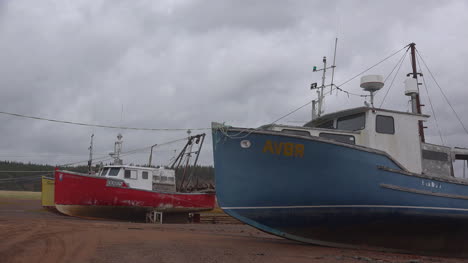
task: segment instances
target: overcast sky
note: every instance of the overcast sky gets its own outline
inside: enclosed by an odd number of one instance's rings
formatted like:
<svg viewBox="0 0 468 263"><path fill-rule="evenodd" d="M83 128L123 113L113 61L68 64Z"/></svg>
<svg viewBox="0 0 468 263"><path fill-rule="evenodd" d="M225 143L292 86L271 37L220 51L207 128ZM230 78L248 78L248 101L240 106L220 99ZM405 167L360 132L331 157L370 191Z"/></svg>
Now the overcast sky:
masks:
<svg viewBox="0 0 468 263"><path fill-rule="evenodd" d="M468 76L465 64L468 59L468 1L262 1L115 1L81 0L70 1L54 0L32 1L0 1L0 111L71 121L108 125L155 128L208 128L211 121L225 122L230 125L254 127L271 122L313 99L315 95L309 88L311 82L321 82L321 74L311 72L314 65L321 66L322 57L327 56L332 61L335 37L338 37L335 83L341 83L413 41L464 123L468 126L467 90ZM103 156L112 150L115 137L120 131L124 137L124 151L161 143L186 136L186 131L174 132L124 131L68 125L19 118L0 114L0 160L29 161L39 163L59 164L87 159L90 134L95 133L95 155ZM434 108L446 145L468 147L467 135L447 105L427 71L423 68ZM405 111L409 110L408 97L404 96L403 81L411 66L407 57L383 105L388 108ZM325 100L325 112L363 105L363 98L334 93ZM159 148L154 157L156 163L165 164L182 145L175 144ZM310 119L310 106L280 121L285 124L301 125ZM403 54L403 51L369 73L387 76ZM212 164L211 135L206 140L201 158L202 164ZM427 123L428 142L441 143L434 120ZM341 87L351 92L362 94L358 79ZM146 153L126 157L125 162L145 163L148 157ZM421 93L424 113L432 115L425 89ZM379 106L391 79L375 99Z"/></svg>

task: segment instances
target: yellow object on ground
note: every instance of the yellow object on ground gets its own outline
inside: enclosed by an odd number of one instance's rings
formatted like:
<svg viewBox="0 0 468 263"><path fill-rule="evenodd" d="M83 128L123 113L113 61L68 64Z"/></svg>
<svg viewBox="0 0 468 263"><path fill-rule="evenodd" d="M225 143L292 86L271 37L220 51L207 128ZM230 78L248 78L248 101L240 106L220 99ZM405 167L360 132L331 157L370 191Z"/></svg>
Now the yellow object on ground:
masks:
<svg viewBox="0 0 468 263"><path fill-rule="evenodd" d="M55 207L54 198L54 186L55 182L53 178L51 178L43 176L42 179L42 196L41 198L43 207Z"/></svg>

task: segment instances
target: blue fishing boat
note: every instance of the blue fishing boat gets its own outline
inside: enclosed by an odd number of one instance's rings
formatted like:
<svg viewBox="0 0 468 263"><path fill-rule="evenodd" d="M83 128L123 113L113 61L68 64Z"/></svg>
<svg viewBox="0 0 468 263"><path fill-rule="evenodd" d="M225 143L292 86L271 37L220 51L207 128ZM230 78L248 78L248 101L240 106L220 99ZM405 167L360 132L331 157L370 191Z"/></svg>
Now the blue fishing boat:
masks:
<svg viewBox="0 0 468 263"><path fill-rule="evenodd" d="M413 71L405 82L405 94L412 98L412 113L378 108L373 106L373 93L384 86L383 78L375 74L361 77L361 87L370 92L371 103L366 106L320 115L324 84L319 88L318 110L314 107L313 120L302 126L271 124L255 128L239 128L213 122L213 144L217 199L220 206L226 213L258 229L282 237L302 242L335 247L365 248L389 251L412 252L468 257L468 181L454 176L453 161L468 159L468 149L437 145L425 142L423 122L430 117L421 113L418 91L418 75L415 64L415 44L411 43L406 51L411 51ZM324 71L328 68L324 59Z"/></svg>

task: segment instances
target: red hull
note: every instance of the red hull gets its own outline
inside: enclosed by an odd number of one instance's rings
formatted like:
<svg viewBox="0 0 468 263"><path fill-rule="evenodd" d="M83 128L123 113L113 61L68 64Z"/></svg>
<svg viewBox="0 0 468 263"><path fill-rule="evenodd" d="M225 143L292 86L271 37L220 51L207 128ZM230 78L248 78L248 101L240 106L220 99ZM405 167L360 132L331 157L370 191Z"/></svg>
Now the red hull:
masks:
<svg viewBox="0 0 468 263"><path fill-rule="evenodd" d="M213 209L215 205L215 193L163 193L117 186L113 186L117 180L103 177L92 176L57 170L55 173L55 204L58 210L66 214L80 216L113 217L123 218L141 216L141 214L149 210L156 210L169 213L184 213L209 210ZM114 182L114 184L108 182L108 180Z"/></svg>

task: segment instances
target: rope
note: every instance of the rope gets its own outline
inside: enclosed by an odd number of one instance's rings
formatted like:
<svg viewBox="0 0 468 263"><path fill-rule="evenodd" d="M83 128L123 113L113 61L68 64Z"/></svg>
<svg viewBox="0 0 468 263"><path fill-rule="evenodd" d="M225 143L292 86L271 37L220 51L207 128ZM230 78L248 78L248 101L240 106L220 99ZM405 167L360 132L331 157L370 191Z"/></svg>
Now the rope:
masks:
<svg viewBox="0 0 468 263"><path fill-rule="evenodd" d="M407 45L402 48L388 56L383 59L372 66L363 71L338 85L332 85L330 92L324 94L326 94L331 93L334 89L345 93L349 96L351 95L353 96L364 97L362 98L370 97L370 95L364 94L353 93L345 90L340 87L348 83L358 77L389 59L397 54L409 46L410 45ZM384 83L391 74L395 68L394 68L384 81ZM408 51L408 48L405 53L405 55Z"/></svg>
<svg viewBox="0 0 468 263"><path fill-rule="evenodd" d="M435 110L434 110L433 106L429 93L427 85L425 81L424 75L422 75L422 78L424 86L428 99L433 116L435 121L437 130L441 141L443 146L445 146L445 142L444 142L442 134L438 124L438 122ZM422 71L418 56L416 56L416 60L419 68L420 73Z"/></svg>
<svg viewBox="0 0 468 263"><path fill-rule="evenodd" d="M32 173L43 172L47 172L47 170L33 171L21 171L15 170L13 171L4 170L0 171L0 173L18 173L16 172L21 173L27 173L31 172ZM50 171L53 172L53 171L54 170Z"/></svg>
<svg viewBox="0 0 468 263"><path fill-rule="evenodd" d="M446 101L453 112L457 119L460 123L466 133L468 134L468 130L467 129L461 120L461 119L458 114L455 110L454 108L443 91L441 87L437 81L422 57L418 50L416 50L417 53L426 68L430 74L432 78L441 92Z"/></svg>
<svg viewBox="0 0 468 263"><path fill-rule="evenodd" d="M385 61L389 59L400 52L404 49L408 47L410 45L406 45L401 49L393 53L380 61L372 66L363 71L349 79L337 86L340 87L348 83L354 79L358 77L363 74L379 65Z"/></svg>
<svg viewBox="0 0 468 263"><path fill-rule="evenodd" d="M342 89L341 86L342 86L348 83L359 76L374 68L392 57L400 52L409 46L408 44L402 48L388 56L383 59L372 66L363 71L349 79L339 85L333 85L329 92L324 93L324 95L331 93L335 89L345 93L349 96L350 95L362 97L367 97L371 95L352 93ZM227 137L233 139L241 139L245 138L255 131L260 128L250 129L244 129L233 135L228 135L227 131L230 127L222 125L224 126L216 129ZM287 117L308 105L312 103L312 101L310 101L305 104L299 107L268 124L273 124ZM244 134L246 131L250 131L248 133Z"/></svg>
<svg viewBox="0 0 468 263"><path fill-rule="evenodd" d="M147 150L149 150L154 144L153 145L142 148L140 148L125 152L121 153L120 156L125 156L133 154L139 152ZM158 147L174 143L188 139L188 137L183 137L185 138L178 139L163 143L159 144L156 146L154 147ZM113 157L105 156L104 157L94 158L93 161L104 161L113 159ZM88 160L83 160L85 161L81 161L59 165L57 166L69 166L88 162Z"/></svg>
<svg viewBox="0 0 468 263"><path fill-rule="evenodd" d="M408 49L404 54L400 60L395 66L392 70L390 74L385 78L384 83L390 76L393 72L397 65L398 67L397 71L396 71L391 83L384 96L380 104L379 108L381 108L384 103L387 96L392 87L398 73L399 72L405 58L408 53Z"/></svg>
<svg viewBox="0 0 468 263"><path fill-rule="evenodd" d="M18 117L52 122L66 124L83 126L90 127L104 128L117 129L129 130L152 131L185 131L189 129L187 128L149 128L133 127L117 126L103 125L93 124L78 122L67 121L54 119L42 118L44 117L31 116L15 113L0 111L0 115L1 114ZM190 128L190 130L210 130L210 128Z"/></svg>

